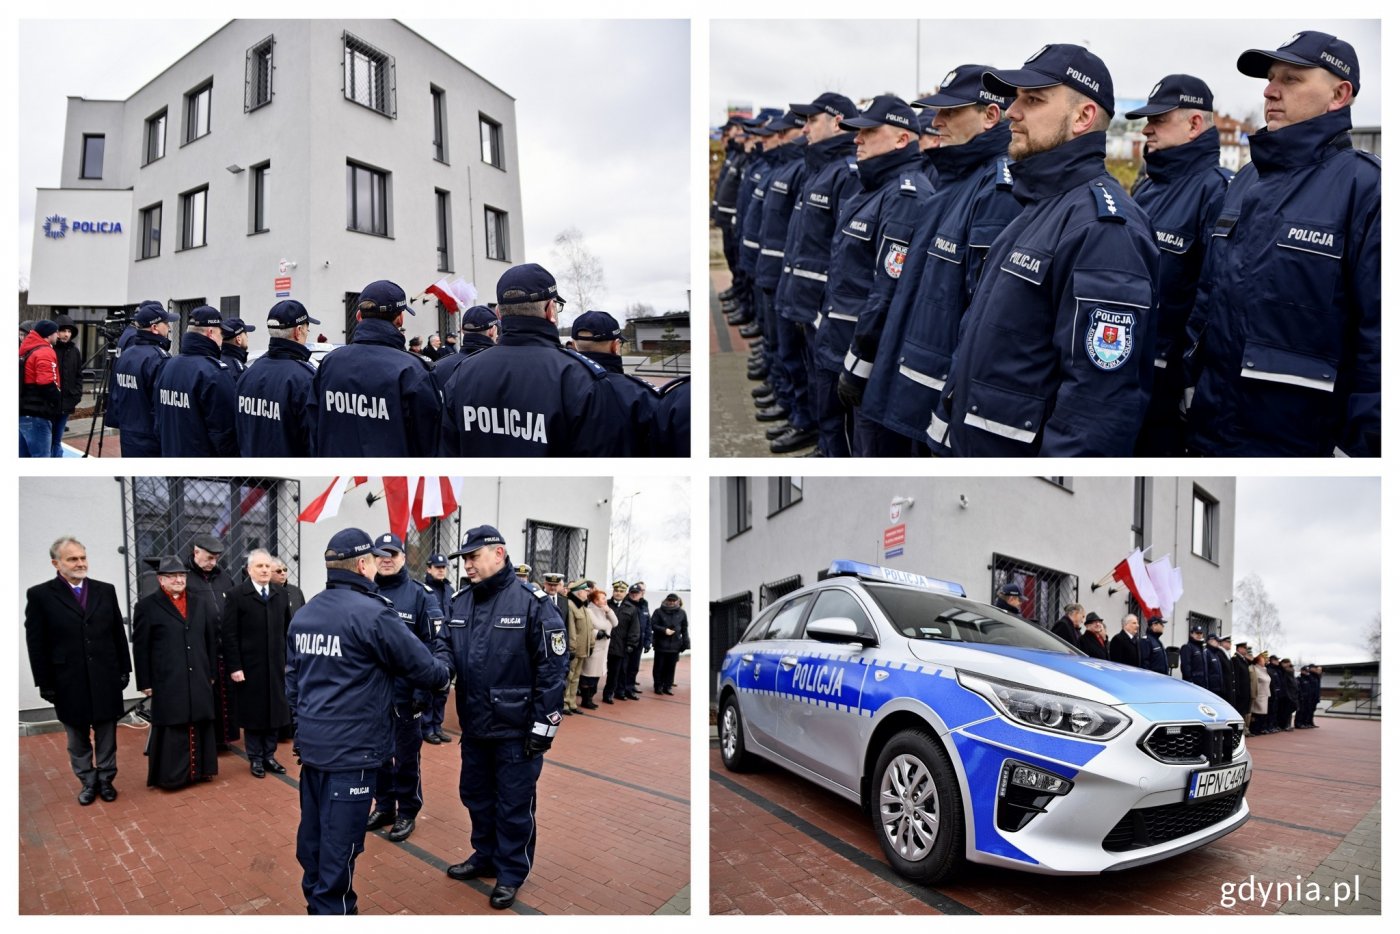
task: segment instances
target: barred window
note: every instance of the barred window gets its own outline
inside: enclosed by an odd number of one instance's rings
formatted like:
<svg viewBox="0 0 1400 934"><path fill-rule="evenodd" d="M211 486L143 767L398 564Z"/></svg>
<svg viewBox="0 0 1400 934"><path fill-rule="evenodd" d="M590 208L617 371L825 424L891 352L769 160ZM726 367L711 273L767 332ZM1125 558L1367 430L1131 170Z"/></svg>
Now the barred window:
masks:
<svg viewBox="0 0 1400 934"><path fill-rule="evenodd" d="M531 580L539 582L543 573L561 573L567 581L582 577L586 574L588 530L584 529L528 520L526 524L525 562L532 567Z"/></svg>
<svg viewBox="0 0 1400 934"><path fill-rule="evenodd" d="M394 73L395 66L393 57L377 49L368 43L346 32L343 36L344 56L344 92L346 99L350 100L390 117L396 117Z"/></svg>
<svg viewBox="0 0 1400 934"><path fill-rule="evenodd" d="M273 93L273 60L274 38L269 36L248 50L246 55L245 74L245 97L244 110L248 112L272 102Z"/></svg>
<svg viewBox="0 0 1400 934"><path fill-rule="evenodd" d="M992 601L1005 583L1016 584L1024 595L1020 611L1021 617L1048 629L1057 620L1065 605L1078 601L1078 576L1004 555L992 554L992 587L988 602Z"/></svg>

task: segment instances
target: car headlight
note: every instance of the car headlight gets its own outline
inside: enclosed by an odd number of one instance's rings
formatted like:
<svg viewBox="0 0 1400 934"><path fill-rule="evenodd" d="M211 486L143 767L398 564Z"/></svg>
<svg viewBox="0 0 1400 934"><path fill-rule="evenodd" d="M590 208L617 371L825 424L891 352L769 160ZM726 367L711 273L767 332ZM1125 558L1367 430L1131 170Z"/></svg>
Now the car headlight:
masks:
<svg viewBox="0 0 1400 934"><path fill-rule="evenodd" d="M1118 735L1132 722L1130 718L1112 707L1085 699L1024 685L960 671L957 676L961 685L987 699L1006 718L1023 725L1056 733L1103 741Z"/></svg>

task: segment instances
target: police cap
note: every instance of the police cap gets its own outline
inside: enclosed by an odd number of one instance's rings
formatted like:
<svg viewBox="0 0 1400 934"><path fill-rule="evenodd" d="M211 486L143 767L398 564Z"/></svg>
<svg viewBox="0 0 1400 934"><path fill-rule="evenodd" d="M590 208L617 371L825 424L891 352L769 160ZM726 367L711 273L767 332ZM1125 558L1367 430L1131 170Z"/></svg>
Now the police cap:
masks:
<svg viewBox="0 0 1400 934"><path fill-rule="evenodd" d="M210 305L201 305L190 311L189 322L192 326L203 327L221 326L223 321L221 313Z"/></svg>
<svg viewBox="0 0 1400 934"><path fill-rule="evenodd" d="M312 317L301 302L294 300L284 300L278 302L269 310L267 323L269 327L289 328L304 324L321 324L319 320Z"/></svg>
<svg viewBox="0 0 1400 934"><path fill-rule="evenodd" d="M809 104L794 103L789 105L791 112L805 117L809 117L821 113L826 113L841 119L853 117L858 113L858 109L848 97L832 92L824 92Z"/></svg>
<svg viewBox="0 0 1400 934"><path fill-rule="evenodd" d="M1005 582L998 591L1002 595L1007 596L1024 597L1023 593L1017 584L1010 582Z"/></svg>
<svg viewBox="0 0 1400 934"><path fill-rule="evenodd" d="M378 549L368 534L357 528L347 528L337 533L330 539L325 552L325 561L342 560L369 555L379 557L388 556L389 552Z"/></svg>
<svg viewBox="0 0 1400 934"><path fill-rule="evenodd" d="M178 314L167 312L159 302L147 300L141 303L134 314L133 319L138 326L145 328L159 322L173 323L179 320Z"/></svg>
<svg viewBox="0 0 1400 934"><path fill-rule="evenodd" d="M933 125L933 121L936 114L936 110L922 110L916 114L916 120L920 133L924 135L939 136L942 134Z"/></svg>
<svg viewBox="0 0 1400 934"><path fill-rule="evenodd" d="M225 337L229 338L234 337L242 333L250 333L258 330L255 326L247 324L240 318L230 318L224 320L221 324L221 329Z"/></svg>
<svg viewBox="0 0 1400 934"><path fill-rule="evenodd" d="M427 566L432 567L445 567L449 564L447 557L440 553L432 553L427 560Z"/></svg>
<svg viewBox="0 0 1400 934"><path fill-rule="evenodd" d="M1189 631L1191 634L1195 634L1199 633L1204 634L1205 630L1203 626L1198 624L1192 626Z"/></svg>
<svg viewBox="0 0 1400 934"><path fill-rule="evenodd" d="M376 538L374 544L381 551L393 553L403 553L405 549L401 538L391 532L386 532Z"/></svg>
<svg viewBox="0 0 1400 934"><path fill-rule="evenodd" d="M762 108L758 114L753 117L740 121L744 127L751 132L766 125L773 120L781 116L784 111L780 108Z"/></svg>
<svg viewBox="0 0 1400 934"><path fill-rule="evenodd" d="M635 593L641 593L645 588L639 583L634 583L629 587L627 592L630 594Z"/></svg>
<svg viewBox="0 0 1400 934"><path fill-rule="evenodd" d="M762 127L754 130L755 134L761 136L769 136L790 129L803 127L806 117L792 110L789 110Z"/></svg>
<svg viewBox="0 0 1400 934"><path fill-rule="evenodd" d="M1010 98L986 87L982 80L983 74L992 70L990 65L963 64L948 73L935 94L912 101L913 106L946 109L956 108L976 104L996 104L1004 110L1010 103Z"/></svg>
<svg viewBox="0 0 1400 934"><path fill-rule="evenodd" d="M1237 62L1239 72L1251 77L1267 79L1270 66L1277 61L1308 67L1322 67L1338 77L1351 83L1354 95L1360 92L1359 61L1352 45L1330 34L1317 31L1304 31L1295 34L1275 51L1252 49L1241 54Z"/></svg>
<svg viewBox="0 0 1400 934"><path fill-rule="evenodd" d="M484 547L500 545L504 547L505 541L500 532L492 526L484 525L470 529L467 533L459 550L450 553L449 557L456 557L462 555L468 555Z"/></svg>
<svg viewBox="0 0 1400 934"><path fill-rule="evenodd" d="M1013 98L1018 88L1044 88L1062 84L1074 89L1102 107L1112 116L1114 109L1114 94L1111 76L1103 60L1082 46L1071 44L1054 44L1044 46L1027 60L1021 69L999 70L988 69L982 75L983 86L995 94Z"/></svg>
<svg viewBox="0 0 1400 934"><path fill-rule="evenodd" d="M915 115L911 107L900 98L894 95L879 95L871 101L867 107L856 116L842 120L840 124L841 129L854 130L888 125L918 133Z"/></svg>
<svg viewBox="0 0 1400 934"><path fill-rule="evenodd" d="M1132 120L1164 113L1180 108L1213 111L1213 95L1207 84L1201 79L1185 74L1173 74L1163 78L1150 92L1146 105L1125 114L1126 118Z"/></svg>
<svg viewBox="0 0 1400 934"><path fill-rule="evenodd" d="M531 303L552 300L562 305L564 301L558 296L556 282L553 276L539 264L528 263L515 266L504 272L496 284L497 301L498 305Z"/></svg>
<svg viewBox="0 0 1400 934"><path fill-rule="evenodd" d="M467 309L462 313L461 330L468 332L483 332L500 323L494 311L486 305L476 305Z"/></svg>
<svg viewBox="0 0 1400 934"><path fill-rule="evenodd" d="M147 557L142 559L157 575L177 574L187 574L188 570L182 562L175 556L165 556Z"/></svg>
<svg viewBox="0 0 1400 934"><path fill-rule="evenodd" d="M1150 626L1160 624L1164 626L1166 622L1164 618L1160 616L1154 616L1147 620L1147 625Z"/></svg>
<svg viewBox="0 0 1400 934"><path fill-rule="evenodd" d="M405 311L412 315L416 315L402 288L394 282L387 280L377 280L367 285L359 294L356 304L370 303L375 306L373 310L394 313Z"/></svg>
<svg viewBox="0 0 1400 934"><path fill-rule="evenodd" d="M211 534L202 534L195 537L192 541L193 545L200 548L209 553L218 555L226 551L226 545L221 539Z"/></svg>
<svg viewBox="0 0 1400 934"><path fill-rule="evenodd" d="M572 325L571 335L575 340L608 341L620 338L622 334L622 329L616 318L607 312L594 310L586 312L578 317Z"/></svg>

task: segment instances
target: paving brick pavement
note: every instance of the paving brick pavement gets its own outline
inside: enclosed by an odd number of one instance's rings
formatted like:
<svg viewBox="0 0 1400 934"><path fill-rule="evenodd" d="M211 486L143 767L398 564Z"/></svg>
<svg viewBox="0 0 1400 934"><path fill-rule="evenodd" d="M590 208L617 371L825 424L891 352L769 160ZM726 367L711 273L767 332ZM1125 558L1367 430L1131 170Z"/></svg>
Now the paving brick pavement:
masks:
<svg viewBox="0 0 1400 934"><path fill-rule="evenodd" d="M290 774L253 779L238 744L219 757L220 774L212 782L172 793L145 787L144 731L121 726L118 736L118 801L79 806L62 731L19 738L19 913L24 914L303 914L295 840L299 814L296 766L287 742L278 751ZM539 837L535 866L513 910L522 914L675 914L690 908L689 656L681 658L675 696L654 695L566 718L544 767L538 790ZM460 747L422 746L424 805L412 838L397 845L372 832L357 863L355 883L362 914L496 914L488 907L489 882L454 883L443 870L469 855L470 818L457 797ZM456 736L457 719L449 701L446 731ZM650 684L645 666L639 684Z"/></svg>
<svg viewBox="0 0 1400 934"><path fill-rule="evenodd" d="M1318 730L1289 732L1248 740L1256 769L1247 795L1253 817L1239 830L1195 851L1159 863L1102 876L1054 877L972 865L952 883L935 888L910 884L889 870L867 816L855 805L769 764L745 775L725 771L716 748L711 748L710 871L712 914L926 914L935 912L997 914L1183 914L1224 915L1301 913L1322 907L1332 913L1378 914L1380 906L1380 723L1321 719ZM1331 896L1333 881L1346 882L1361 876L1357 897L1339 904L1245 900L1240 883L1316 881Z"/></svg>

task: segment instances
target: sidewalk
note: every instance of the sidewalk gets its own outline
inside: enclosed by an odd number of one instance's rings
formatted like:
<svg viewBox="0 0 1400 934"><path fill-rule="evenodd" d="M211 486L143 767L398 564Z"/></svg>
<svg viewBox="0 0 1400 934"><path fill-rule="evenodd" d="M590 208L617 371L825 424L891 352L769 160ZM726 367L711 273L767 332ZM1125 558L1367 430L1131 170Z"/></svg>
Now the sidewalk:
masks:
<svg viewBox="0 0 1400 934"><path fill-rule="evenodd" d="M144 730L123 726L118 730L118 801L82 807L76 800L78 784L69 767L63 731L19 738L19 914L304 914L294 836L299 820L297 768L287 742L277 756L289 769L287 776L251 777L240 744L219 757L220 775L211 782L172 793L145 787ZM638 683L649 689L641 701L621 703L565 718L538 785L539 838L534 869L513 909L518 914L683 914L689 912L690 849L689 752L690 658L681 657L675 696L650 693L650 657L645 661ZM447 878L444 868L469 856L470 820L457 795L460 757L457 745L422 746L424 805L411 838L398 845L371 831L356 865L355 882L361 914L497 914L486 904L491 882L458 883ZM444 731L456 739L458 721L450 698Z"/></svg>

